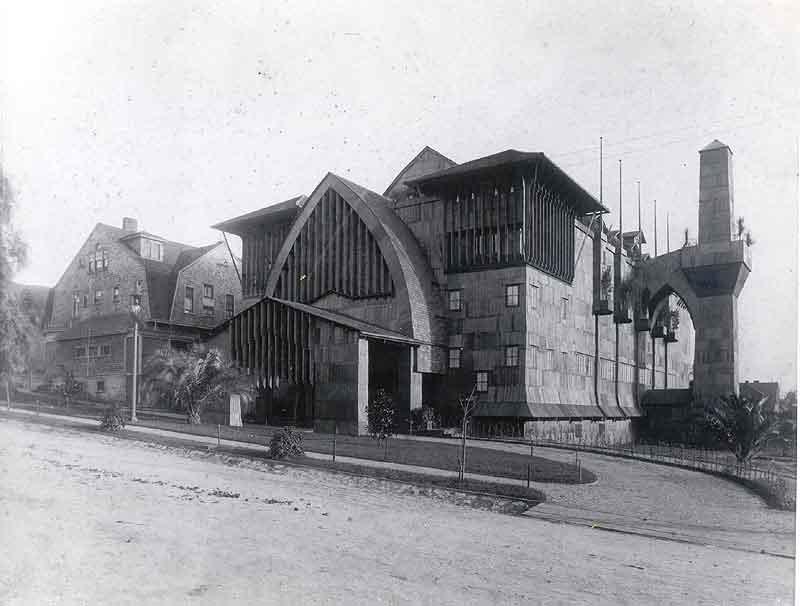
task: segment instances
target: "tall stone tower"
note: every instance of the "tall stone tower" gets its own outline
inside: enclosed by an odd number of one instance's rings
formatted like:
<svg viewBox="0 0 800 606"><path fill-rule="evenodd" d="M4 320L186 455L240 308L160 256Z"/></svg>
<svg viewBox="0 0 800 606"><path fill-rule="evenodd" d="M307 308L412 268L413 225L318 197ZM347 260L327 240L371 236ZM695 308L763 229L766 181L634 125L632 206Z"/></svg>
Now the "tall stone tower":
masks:
<svg viewBox="0 0 800 606"><path fill-rule="evenodd" d="M729 147L718 140L714 141L700 151L699 217L698 244L704 244L722 242L730 242L734 231L732 152Z"/></svg>
<svg viewBox="0 0 800 606"><path fill-rule="evenodd" d="M733 194L732 152L727 145L716 140L700 151L699 216L698 245L687 250L682 262L682 269L697 298L697 307L694 376L695 399L700 402L712 398L738 392L738 296L750 271L750 249L741 239L736 239Z"/></svg>

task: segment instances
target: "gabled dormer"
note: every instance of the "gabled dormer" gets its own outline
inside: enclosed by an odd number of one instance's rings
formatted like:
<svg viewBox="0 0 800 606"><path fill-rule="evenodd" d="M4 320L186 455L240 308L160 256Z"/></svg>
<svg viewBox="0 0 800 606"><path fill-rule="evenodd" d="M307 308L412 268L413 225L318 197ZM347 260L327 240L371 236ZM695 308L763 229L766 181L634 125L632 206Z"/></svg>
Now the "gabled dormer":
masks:
<svg viewBox="0 0 800 606"><path fill-rule="evenodd" d="M160 262L164 262L164 239L144 231L140 231L121 238L128 246L142 258Z"/></svg>

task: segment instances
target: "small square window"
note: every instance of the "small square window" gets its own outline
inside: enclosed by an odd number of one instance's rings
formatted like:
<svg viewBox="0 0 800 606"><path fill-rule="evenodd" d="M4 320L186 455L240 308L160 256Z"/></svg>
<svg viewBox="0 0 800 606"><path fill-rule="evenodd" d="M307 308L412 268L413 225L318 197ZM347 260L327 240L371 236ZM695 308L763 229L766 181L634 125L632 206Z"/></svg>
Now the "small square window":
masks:
<svg viewBox="0 0 800 606"><path fill-rule="evenodd" d="M489 373L485 371L480 371L476 373L476 392L484 393L488 391L488 377Z"/></svg>
<svg viewBox="0 0 800 606"><path fill-rule="evenodd" d="M448 367L454 369L461 368L461 351L458 347L449 349Z"/></svg>
<svg viewBox="0 0 800 606"><path fill-rule="evenodd" d="M505 366L509 367L518 366L519 362L519 353L518 346L507 346L505 349Z"/></svg>
<svg viewBox="0 0 800 606"><path fill-rule="evenodd" d="M448 293L448 309L451 311L460 311L462 308L462 290L450 290Z"/></svg>
<svg viewBox="0 0 800 606"><path fill-rule="evenodd" d="M506 285L505 301L507 307L515 307L519 306L519 285L515 284L515 285Z"/></svg>

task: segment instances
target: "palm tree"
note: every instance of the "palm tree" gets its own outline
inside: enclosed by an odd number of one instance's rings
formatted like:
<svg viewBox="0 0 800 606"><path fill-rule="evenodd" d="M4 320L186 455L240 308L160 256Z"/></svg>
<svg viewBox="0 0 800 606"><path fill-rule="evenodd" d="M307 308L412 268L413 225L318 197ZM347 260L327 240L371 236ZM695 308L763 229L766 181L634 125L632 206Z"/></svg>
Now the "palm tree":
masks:
<svg viewBox="0 0 800 606"><path fill-rule="evenodd" d="M165 347L156 352L146 363L143 371L145 391L169 395L178 407L186 411L188 424L199 424L201 420L201 413L208 404L221 400L223 396L231 391L246 391L250 389L246 379L237 371L226 364L219 350L214 348L206 349L200 346L195 346L191 350L183 351Z"/></svg>
<svg viewBox="0 0 800 606"><path fill-rule="evenodd" d="M775 416L765 409L766 398L757 401L744 396L733 394L720 399L706 409L706 419L712 431L716 436L727 448L733 452L740 463L747 462L763 448L769 439L777 435L777 420Z"/></svg>

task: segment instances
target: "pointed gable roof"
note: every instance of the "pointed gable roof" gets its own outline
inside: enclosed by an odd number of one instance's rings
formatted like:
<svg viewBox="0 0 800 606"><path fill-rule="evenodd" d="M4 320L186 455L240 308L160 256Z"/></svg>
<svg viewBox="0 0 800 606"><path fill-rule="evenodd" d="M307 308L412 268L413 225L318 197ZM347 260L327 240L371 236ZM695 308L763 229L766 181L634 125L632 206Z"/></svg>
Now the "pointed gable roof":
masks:
<svg viewBox="0 0 800 606"><path fill-rule="evenodd" d="M427 174L439 171L456 166L457 163L429 146L425 146L397 175L387 188L383 195L387 197L397 199L409 189L404 182L410 179L423 176Z"/></svg>

